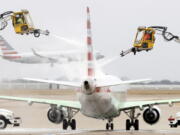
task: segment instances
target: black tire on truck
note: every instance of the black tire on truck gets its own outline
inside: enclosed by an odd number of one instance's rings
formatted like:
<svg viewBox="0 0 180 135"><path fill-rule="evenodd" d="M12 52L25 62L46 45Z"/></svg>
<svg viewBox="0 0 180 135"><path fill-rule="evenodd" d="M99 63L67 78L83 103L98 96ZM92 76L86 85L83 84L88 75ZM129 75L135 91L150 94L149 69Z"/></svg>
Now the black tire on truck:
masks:
<svg viewBox="0 0 180 135"><path fill-rule="evenodd" d="M0 117L0 129L5 129L7 126L7 122L5 118L4 117Z"/></svg>

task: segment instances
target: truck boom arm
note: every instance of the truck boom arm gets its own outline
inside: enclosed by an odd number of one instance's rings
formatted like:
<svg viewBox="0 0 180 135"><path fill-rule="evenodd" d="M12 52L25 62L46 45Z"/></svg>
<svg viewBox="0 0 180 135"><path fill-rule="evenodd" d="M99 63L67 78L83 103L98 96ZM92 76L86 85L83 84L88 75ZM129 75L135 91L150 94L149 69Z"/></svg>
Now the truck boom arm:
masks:
<svg viewBox="0 0 180 135"><path fill-rule="evenodd" d="M162 35L163 39L168 42L173 40L178 43L180 43L180 37L176 35L172 34L172 33L167 31L167 27L161 26L149 26L151 27L147 27L147 29L151 29L157 33L158 35ZM137 51L138 52L139 52L143 50L148 51L152 49L154 47L149 47L148 44L147 46L148 42L151 42L152 45L154 45L154 43L155 42L151 41L152 39L147 42L146 42L146 46L144 46L144 42L140 41L139 41L140 46L136 47L138 46L135 46L127 50L123 51L120 53L121 57L123 57L127 55L128 54L133 52L135 56ZM146 27L144 27L144 33L146 32ZM140 39L143 39L145 35L145 34L142 35L144 36ZM137 42L135 38L134 45L135 43L136 42ZM138 30L140 30L139 28L141 27L139 27ZM137 39L137 36L136 37Z"/></svg>

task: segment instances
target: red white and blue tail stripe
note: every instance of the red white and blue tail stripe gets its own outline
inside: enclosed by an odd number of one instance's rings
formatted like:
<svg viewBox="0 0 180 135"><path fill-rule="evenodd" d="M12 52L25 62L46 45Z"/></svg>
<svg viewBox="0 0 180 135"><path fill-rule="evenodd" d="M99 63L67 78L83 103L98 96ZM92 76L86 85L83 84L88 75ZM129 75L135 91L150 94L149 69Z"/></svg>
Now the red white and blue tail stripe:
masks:
<svg viewBox="0 0 180 135"><path fill-rule="evenodd" d="M90 10L88 6L87 8L87 60L88 64L87 69L87 73L88 77L93 77L95 76L94 63L94 56L92 42L92 38L91 27L90 14Z"/></svg>
<svg viewBox="0 0 180 135"><path fill-rule="evenodd" d="M2 52L2 54L3 56L8 55L13 55L18 53L19 52L15 51L15 49L9 45L5 39L1 36L0 37L0 48Z"/></svg>

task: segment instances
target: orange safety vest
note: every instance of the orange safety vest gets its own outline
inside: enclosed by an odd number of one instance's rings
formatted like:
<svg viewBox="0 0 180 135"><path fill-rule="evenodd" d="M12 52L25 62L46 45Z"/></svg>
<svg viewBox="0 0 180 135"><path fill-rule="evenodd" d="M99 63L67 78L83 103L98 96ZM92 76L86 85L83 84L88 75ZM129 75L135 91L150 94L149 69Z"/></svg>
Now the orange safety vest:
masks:
<svg viewBox="0 0 180 135"><path fill-rule="evenodd" d="M150 34L147 34L147 32L144 36L143 40L149 40L151 38Z"/></svg>

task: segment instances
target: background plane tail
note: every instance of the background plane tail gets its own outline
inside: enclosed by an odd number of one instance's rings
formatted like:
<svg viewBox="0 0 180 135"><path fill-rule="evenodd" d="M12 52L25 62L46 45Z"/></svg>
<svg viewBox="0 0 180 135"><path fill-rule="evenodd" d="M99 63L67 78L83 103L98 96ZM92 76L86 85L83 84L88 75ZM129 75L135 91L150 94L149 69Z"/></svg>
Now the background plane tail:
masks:
<svg viewBox="0 0 180 135"><path fill-rule="evenodd" d="M19 53L11 46L10 45L0 34L0 48L2 53L1 54L2 56L14 54L15 54Z"/></svg>

